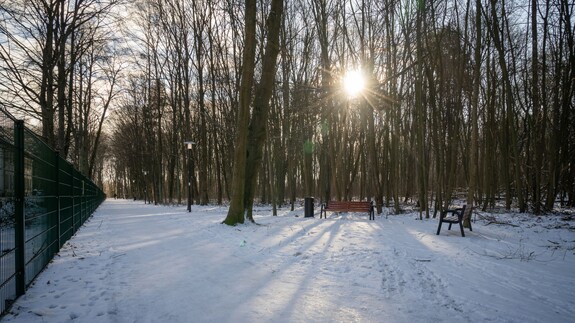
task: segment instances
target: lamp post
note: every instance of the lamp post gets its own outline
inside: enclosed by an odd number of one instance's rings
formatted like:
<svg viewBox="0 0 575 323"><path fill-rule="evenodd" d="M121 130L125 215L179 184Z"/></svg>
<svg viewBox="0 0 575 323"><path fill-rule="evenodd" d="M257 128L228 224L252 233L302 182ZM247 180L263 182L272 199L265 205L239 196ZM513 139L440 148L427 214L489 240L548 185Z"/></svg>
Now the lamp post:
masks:
<svg viewBox="0 0 575 323"><path fill-rule="evenodd" d="M188 152L188 198L187 211L191 213L192 195L192 188L191 186L193 169L192 162L192 145L196 143L192 141L186 141L184 143Z"/></svg>

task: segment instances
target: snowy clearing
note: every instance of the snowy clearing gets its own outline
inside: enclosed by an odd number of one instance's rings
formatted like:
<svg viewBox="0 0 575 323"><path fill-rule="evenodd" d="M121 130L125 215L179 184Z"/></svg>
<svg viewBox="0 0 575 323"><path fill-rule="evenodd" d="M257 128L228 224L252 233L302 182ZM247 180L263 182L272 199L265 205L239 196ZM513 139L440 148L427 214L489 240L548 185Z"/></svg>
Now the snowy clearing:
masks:
<svg viewBox="0 0 575 323"><path fill-rule="evenodd" d="M316 205L316 218L303 218L303 207L291 213L288 208L280 209L277 217L270 216L270 207L258 207L255 218L260 225L249 224L233 227L220 224L227 212L227 206L192 206L193 213L187 213L184 207L147 206L140 201L108 199L78 233L64 247L25 295L18 300L1 322L330 322L573 322L575 318L575 223L570 217L498 214L493 218L505 225L482 219L474 223L473 232L466 231L466 237L462 238L457 228L448 231L445 224L440 236L435 235L438 220L416 220L417 214L377 216L374 222L359 214L328 214L328 219L319 219L319 210Z"/></svg>

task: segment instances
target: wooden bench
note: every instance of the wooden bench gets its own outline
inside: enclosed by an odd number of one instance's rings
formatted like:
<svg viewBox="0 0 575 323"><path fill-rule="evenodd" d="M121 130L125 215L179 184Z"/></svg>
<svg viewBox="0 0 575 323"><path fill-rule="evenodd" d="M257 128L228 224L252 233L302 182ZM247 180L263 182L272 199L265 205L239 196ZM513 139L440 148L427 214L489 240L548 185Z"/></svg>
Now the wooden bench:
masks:
<svg viewBox="0 0 575 323"><path fill-rule="evenodd" d="M443 223L449 223L448 231L451 229L452 224L459 224L461 232L462 237L466 237L465 236L463 225L464 218L470 216L473 209L472 207L468 207L465 205L461 208L450 210L442 211L440 215L439 223L437 231L437 235L439 235ZM469 225L470 232L472 231L471 222L470 220Z"/></svg>
<svg viewBox="0 0 575 323"><path fill-rule="evenodd" d="M330 201L326 204L321 204L320 219L323 217L327 218L326 211L336 212L355 212L362 213L364 212L369 214L369 220L375 220L373 202L369 201Z"/></svg>

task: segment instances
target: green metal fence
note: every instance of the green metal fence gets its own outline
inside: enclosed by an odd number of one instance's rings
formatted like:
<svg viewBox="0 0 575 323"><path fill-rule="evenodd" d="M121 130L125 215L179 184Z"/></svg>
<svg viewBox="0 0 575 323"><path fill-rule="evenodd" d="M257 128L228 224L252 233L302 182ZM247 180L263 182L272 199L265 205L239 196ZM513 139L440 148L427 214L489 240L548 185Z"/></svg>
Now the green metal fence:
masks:
<svg viewBox="0 0 575 323"><path fill-rule="evenodd" d="M72 165L62 158L31 131L25 127L23 122L0 110L0 314L4 312L17 297L25 293L26 289L59 250L62 245L75 233L106 197L104 193L90 180L76 170Z"/></svg>

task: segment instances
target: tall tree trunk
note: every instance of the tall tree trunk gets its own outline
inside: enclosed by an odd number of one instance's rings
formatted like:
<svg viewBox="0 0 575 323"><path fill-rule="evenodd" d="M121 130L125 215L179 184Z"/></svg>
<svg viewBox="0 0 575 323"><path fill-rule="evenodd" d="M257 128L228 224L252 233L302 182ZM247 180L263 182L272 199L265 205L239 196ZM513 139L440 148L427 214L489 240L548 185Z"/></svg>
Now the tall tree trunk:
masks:
<svg viewBox="0 0 575 323"><path fill-rule="evenodd" d="M327 1L315 0L311 3L311 8L315 22L315 26L317 30L320 50L321 88L322 93L321 102L321 110L320 114L322 118L321 131L320 163L320 202L324 203L330 200L331 196L331 185L332 177L330 156L333 157L330 153L331 140L333 140L333 135L330 128L333 123L333 101L331 95L331 87L333 79L331 69L331 62L329 54L328 19Z"/></svg>
<svg viewBox="0 0 575 323"><path fill-rule="evenodd" d="M478 165L477 161L478 143L478 111L480 90L481 72L481 56L482 34L481 11L481 0L475 0L475 23L476 35L474 53L473 82L473 89L471 107L470 124L471 122L471 146L469 152L469 188L467 198L467 207L473 207L475 194L477 189L477 183ZM464 218L464 227L470 227L470 217Z"/></svg>
<svg viewBox="0 0 575 323"><path fill-rule="evenodd" d="M415 123L417 142L417 170L420 220L423 217L424 210L428 219L429 213L427 195L427 172L428 168L426 156L425 139L426 118L423 85L424 78L423 67L424 69L423 38L422 23L425 16L425 1L417 4L416 23L416 54L417 56L415 82Z"/></svg>
<svg viewBox="0 0 575 323"><path fill-rule="evenodd" d="M242 62L242 71L237 120L236 139L235 144L233 174L231 187L232 195L228 212L226 218L223 223L230 225L234 225L240 223L244 223L245 217L245 200L244 195L245 191L246 169L246 152L248 135L249 115L251 96L254 75L256 40L256 24L257 0L245 0L245 32L244 48Z"/></svg>
<svg viewBox="0 0 575 323"><path fill-rule="evenodd" d="M199 155L198 178L199 190L197 199L200 205L207 205L209 202L208 190L209 184L208 178L209 168L209 144L208 140L207 111L205 101L204 66L205 47L204 42L204 29L207 28L203 11L207 8L201 6L200 2L194 1L192 5L194 13L194 21L193 25L194 33L194 47L196 55L197 89L197 101L199 113L199 124L198 141Z"/></svg>
<svg viewBox="0 0 575 323"><path fill-rule="evenodd" d="M55 112L54 103L54 67L58 63L54 53L54 46L56 30L55 26L58 13L55 2L44 8L46 10L45 25L46 28L45 33L46 38L42 52L42 71L40 87L39 103L42 113L42 136L49 146L56 147L56 143L54 131L54 116Z"/></svg>
<svg viewBox="0 0 575 323"><path fill-rule="evenodd" d="M541 176L544 151L544 134L542 130L542 126L545 121L542 117L541 108L542 110L539 92L540 87L539 76L541 72L539 68L538 32L537 19L539 13L537 4L537 0L531 0L531 18L532 46L531 60L532 64L531 69L532 78L531 89L531 94L533 114L533 132L532 132L534 148L533 153L534 163L532 173L532 192L533 210L535 214L541 213Z"/></svg>
<svg viewBox="0 0 575 323"><path fill-rule="evenodd" d="M270 101L275 84L276 66L280 47L279 42L279 36L283 13L283 0L272 0L271 7L267 22L267 39L261 77L256 90L254 101L253 110L249 127L247 152L245 190L245 205L248 219L253 222L252 212L254 196L258 173L262 165L263 150L267 133L267 126L270 107Z"/></svg>
<svg viewBox="0 0 575 323"><path fill-rule="evenodd" d="M563 195L567 195L569 199L566 205L571 207L575 206L575 145L573 138L575 137L575 128L573 120L574 116L574 104L573 99L575 96L575 58L575 31L572 25L574 12L570 6L570 0L561 0L561 11L564 17L563 19L568 59L568 63L563 76L563 87L561 101L561 123L560 127L561 139L560 147L561 151L561 171Z"/></svg>

